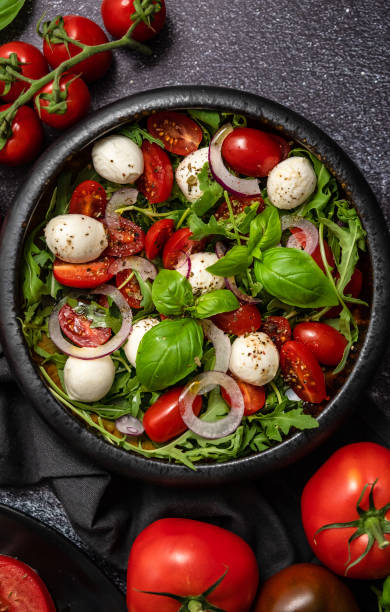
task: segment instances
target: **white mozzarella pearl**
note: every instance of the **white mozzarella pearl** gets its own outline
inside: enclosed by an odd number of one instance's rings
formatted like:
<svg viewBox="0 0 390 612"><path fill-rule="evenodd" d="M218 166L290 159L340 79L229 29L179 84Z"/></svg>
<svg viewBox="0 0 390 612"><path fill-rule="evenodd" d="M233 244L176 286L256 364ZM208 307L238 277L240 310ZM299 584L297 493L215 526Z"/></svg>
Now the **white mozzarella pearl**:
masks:
<svg viewBox="0 0 390 612"><path fill-rule="evenodd" d="M57 216L50 220L45 229L45 237L48 248L58 257L65 262L74 263L83 263L96 260L107 247L108 243L104 227L102 223L91 217L79 214L67 214Z"/></svg>
<svg viewBox="0 0 390 612"><path fill-rule="evenodd" d="M176 170L176 180L179 187L185 196L187 200L192 202L197 200L204 193L200 190L198 175L207 161L208 163L208 146L197 150L187 156L181 161Z"/></svg>
<svg viewBox="0 0 390 612"><path fill-rule="evenodd" d="M317 183L315 172L309 160L304 157L290 157L281 162L274 167L269 174L267 181L267 193L269 198L273 205L280 209L292 209L303 203L315 190Z"/></svg>
<svg viewBox="0 0 390 612"><path fill-rule="evenodd" d="M109 391L113 383L115 376L115 367L113 361L109 355L101 358L89 360L85 360L72 357L68 357L64 369L64 382L67 393L71 399L83 402L91 402L98 401L104 397Z"/></svg>
<svg viewBox="0 0 390 612"><path fill-rule="evenodd" d="M229 368L233 375L240 380L254 385L261 386L271 381L275 376L278 370L279 364L279 354L276 347L267 334L260 332L256 332L237 337L233 342Z"/></svg>
<svg viewBox="0 0 390 612"><path fill-rule="evenodd" d="M132 330L126 343L124 347L124 351L128 360L133 367L136 367L136 359L139 346L142 339L146 332L159 323L158 319L150 317L143 319L138 321L133 325Z"/></svg>
<svg viewBox="0 0 390 612"><path fill-rule="evenodd" d="M140 177L144 170L144 161L141 149L132 140L125 136L117 135L112 135L101 139L93 145L92 154L93 165L97 173L101 176L115 183L124 184L133 183Z"/></svg>
<svg viewBox="0 0 390 612"><path fill-rule="evenodd" d="M188 279L192 287L193 293L196 297L211 291L224 288L225 285L223 277L215 275L207 271L207 268L218 261L218 258L216 254L207 252L201 252L190 255L191 267L191 271ZM178 272L184 276L186 276L188 271L188 265L186 260L177 269Z"/></svg>

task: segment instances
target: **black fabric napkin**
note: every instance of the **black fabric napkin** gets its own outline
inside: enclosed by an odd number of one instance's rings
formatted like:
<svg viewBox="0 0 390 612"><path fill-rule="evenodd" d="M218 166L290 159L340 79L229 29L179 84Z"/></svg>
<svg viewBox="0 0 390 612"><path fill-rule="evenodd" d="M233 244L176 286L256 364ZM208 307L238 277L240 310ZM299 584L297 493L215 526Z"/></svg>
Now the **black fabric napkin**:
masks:
<svg viewBox="0 0 390 612"><path fill-rule="evenodd" d="M310 460L304 459L288 468L271 474L255 482L245 482L229 486L200 488L163 487L126 479L107 473L71 447L43 421L20 391L10 374L4 357L0 357L0 486L26 486L45 481L49 482L62 504L73 526L83 541L101 557L120 570L125 570L130 547L135 537L152 521L165 517L184 517L208 521L237 533L251 545L257 557L262 580L294 562L315 561L301 526L299 502L303 486L316 469L339 447L355 441L373 441L390 447L390 413L388 404L382 401L388 391L387 382L383 377L377 380L370 398L364 397L358 409L341 430L319 449L310 455ZM357 594L363 612L378 609L367 584L349 580L348 584Z"/></svg>

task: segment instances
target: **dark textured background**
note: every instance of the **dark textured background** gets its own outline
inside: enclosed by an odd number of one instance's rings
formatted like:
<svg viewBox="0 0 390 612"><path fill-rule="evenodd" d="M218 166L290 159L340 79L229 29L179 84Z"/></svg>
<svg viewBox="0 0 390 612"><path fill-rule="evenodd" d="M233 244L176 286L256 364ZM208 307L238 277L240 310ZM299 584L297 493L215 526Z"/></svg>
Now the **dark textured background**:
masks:
<svg viewBox="0 0 390 612"><path fill-rule="evenodd" d="M166 28L152 44L153 57L145 59L126 51L116 52L113 68L107 77L92 86L93 108L98 108L125 95L145 89L172 84L212 84L234 87L260 94L282 103L313 121L335 139L360 167L373 189L390 225L388 154L389 74L387 70L390 22L389 6L386 1L347 0L324 2L309 0L242 0L236 3L229 0L166 0L168 16ZM25 7L15 22L0 34L1 42L19 38L40 45L35 29L35 23L44 12L51 18L58 14L76 13L90 17L102 25L99 0L27 0ZM61 505L48 487L39 486L29 489L0 489L0 501L23 510L60 530L78 544L83 546L67 520ZM4 212L10 207L16 190L26 175L26 169L0 168L0 211ZM371 394L381 401L390 401L389 365L383 365L371 386ZM111 576L120 583L122 578L106 567ZM56 136L51 132L47 140Z"/></svg>

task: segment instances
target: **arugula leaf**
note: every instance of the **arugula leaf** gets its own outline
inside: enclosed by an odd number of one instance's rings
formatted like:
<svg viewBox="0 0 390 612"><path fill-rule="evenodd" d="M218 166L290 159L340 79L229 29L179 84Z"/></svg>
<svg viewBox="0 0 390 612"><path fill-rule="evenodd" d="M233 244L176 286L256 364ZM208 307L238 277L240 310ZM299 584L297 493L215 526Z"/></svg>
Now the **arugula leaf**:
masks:
<svg viewBox="0 0 390 612"><path fill-rule="evenodd" d="M188 109L188 113L192 118L201 122L211 127L213 131L217 130L220 124L220 117L218 112L214 111L209 111L194 109Z"/></svg>
<svg viewBox="0 0 390 612"><path fill-rule="evenodd" d="M224 224L216 220L214 216L211 216L209 222L205 223L200 217L193 213L188 217L188 225L192 233L191 238L195 240L200 240L205 237L212 235L220 235L228 237L229 233Z"/></svg>
<svg viewBox="0 0 390 612"><path fill-rule="evenodd" d="M0 7L0 30L4 29L7 26L14 20L21 9L25 3L25 0L1 0Z"/></svg>
<svg viewBox="0 0 390 612"><path fill-rule="evenodd" d="M131 139L137 146L141 147L144 140L154 143L165 149L164 144L160 139L154 137L148 132L144 129L140 127L137 123L127 126L123 127L117 131L118 134L123 135Z"/></svg>
<svg viewBox="0 0 390 612"><path fill-rule="evenodd" d="M196 318L203 319L220 313L227 312L238 309L240 304L234 294L229 290L222 289L218 290L212 291L201 296L196 300L193 314Z"/></svg>
<svg viewBox="0 0 390 612"><path fill-rule="evenodd" d="M175 270L168 270L162 269L157 275L152 286L152 298L156 308L159 312L167 316L174 315L179 315L183 313L186 308L193 305L194 299L191 286L188 280L181 274Z"/></svg>
<svg viewBox="0 0 390 612"><path fill-rule="evenodd" d="M278 442L282 441L282 434L287 435L293 427L300 430L319 428L319 423L315 418L303 412L302 405L297 408L285 410L289 403L288 399L280 402L271 413L259 413L248 418L249 422L257 421L261 426L266 437L270 440Z"/></svg>
<svg viewBox="0 0 390 612"><path fill-rule="evenodd" d="M261 257L262 252L277 245L280 241L282 232L280 219L278 211L274 206L269 206L251 222L250 227L249 241L247 245L250 253L255 257Z"/></svg>
<svg viewBox="0 0 390 612"><path fill-rule="evenodd" d="M207 268L207 271L218 276L228 277L243 273L251 264L253 259L249 252L247 247L242 245L236 245L229 250L225 256L221 257L218 261Z"/></svg>
<svg viewBox="0 0 390 612"><path fill-rule="evenodd" d="M223 190L221 186L215 181L211 177L209 173L209 164L206 162L197 177L199 182L199 187L203 194L196 201L192 203L191 208L194 213L199 216L203 216L207 211L215 205L222 196Z"/></svg>
<svg viewBox="0 0 390 612"><path fill-rule="evenodd" d="M23 295L25 299L25 303L27 308L33 304L40 301L42 296L48 294L47 284L41 279L42 270L40 265L43 261L47 262L38 246L34 242L37 235L41 230L43 226L43 223L34 229L26 241L24 251L23 278Z"/></svg>
<svg viewBox="0 0 390 612"><path fill-rule="evenodd" d="M289 156L307 157L312 162L317 179L317 189L308 201L304 202L301 206L296 209L296 213L298 216L307 217L309 212L314 211L319 215L330 200L338 196L338 188L336 180L330 173L324 164L313 154L306 149L300 148L291 150Z"/></svg>

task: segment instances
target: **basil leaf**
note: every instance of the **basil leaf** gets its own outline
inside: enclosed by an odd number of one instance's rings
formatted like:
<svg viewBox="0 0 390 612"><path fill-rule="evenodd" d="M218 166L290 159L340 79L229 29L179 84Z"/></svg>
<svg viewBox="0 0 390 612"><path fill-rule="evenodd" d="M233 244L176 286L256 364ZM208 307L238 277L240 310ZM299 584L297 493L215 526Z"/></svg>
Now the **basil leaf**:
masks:
<svg viewBox="0 0 390 612"><path fill-rule="evenodd" d="M191 286L189 282L185 277L175 270L166 270L164 269L159 272L154 281L152 287L152 299L158 312L168 316L173 315L178 315L182 314L185 308L193 305L194 299Z"/></svg>
<svg viewBox="0 0 390 612"><path fill-rule="evenodd" d="M192 118L201 122L209 126L215 131L217 130L220 124L220 117L218 112L214 111L207 111L195 109L188 109L188 113Z"/></svg>
<svg viewBox="0 0 390 612"><path fill-rule="evenodd" d="M0 7L0 30L4 29L8 25L13 21L25 3L25 0L2 0Z"/></svg>
<svg viewBox="0 0 390 612"><path fill-rule="evenodd" d="M211 208L212 208L223 195L223 189L217 182L212 179L209 173L209 164L206 162L198 175L199 185L200 189L203 193L191 206L193 212L198 216L202 216Z"/></svg>
<svg viewBox="0 0 390 612"><path fill-rule="evenodd" d="M203 334L201 326L192 318L176 320L166 320L151 328L143 337L139 346L136 361L136 372L138 380L149 390L156 390L163 389L176 383L195 370L203 354Z"/></svg>
<svg viewBox="0 0 390 612"><path fill-rule="evenodd" d="M234 294L229 290L222 290L216 290L205 294L199 297L196 301L193 313L195 318L203 319L220 313L227 312L238 309L240 304Z"/></svg>
<svg viewBox="0 0 390 612"><path fill-rule="evenodd" d="M263 255L263 259L255 261L254 269L256 278L261 282L268 293L288 304L304 308L312 308L337 305L338 299L333 287L329 280L308 253L297 249L276 247L266 251Z"/></svg>
<svg viewBox="0 0 390 612"><path fill-rule="evenodd" d="M243 272L251 265L253 259L249 252L247 247L242 245L237 245L228 251L226 255L221 258L215 263L208 267L207 271L218 276L228 277L229 276L234 276Z"/></svg>
<svg viewBox="0 0 390 612"><path fill-rule="evenodd" d="M278 211L274 206L269 206L252 221L250 225L250 231L248 245L248 249L254 257L261 257L261 252L277 245L280 241L282 232L280 219Z"/></svg>
<svg viewBox="0 0 390 612"><path fill-rule="evenodd" d="M301 148L291 150L289 156L303 156L308 158L312 162L317 179L317 189L307 202L303 203L296 211L295 215L306 217L310 211L315 210L317 214L320 214L326 205L331 199L338 196L338 189L336 180L330 173L326 167L316 156L305 149Z"/></svg>

